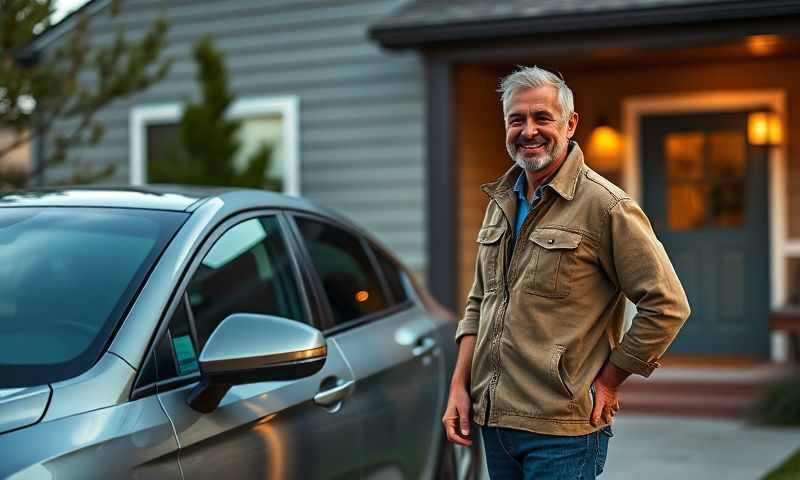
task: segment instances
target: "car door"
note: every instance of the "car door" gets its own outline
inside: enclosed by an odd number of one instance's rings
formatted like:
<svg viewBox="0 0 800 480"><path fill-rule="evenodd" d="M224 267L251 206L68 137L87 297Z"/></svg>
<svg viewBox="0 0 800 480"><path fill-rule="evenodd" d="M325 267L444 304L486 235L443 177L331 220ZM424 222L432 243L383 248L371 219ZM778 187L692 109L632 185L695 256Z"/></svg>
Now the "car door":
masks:
<svg viewBox="0 0 800 480"><path fill-rule="evenodd" d="M364 479L397 478L420 479L433 468L435 431L439 424L444 368L434 324L404 292L399 275L388 279L381 265L389 262L383 254L377 256L366 240L355 232L318 218L295 215L296 234L304 248L321 297L326 300L330 325L326 332L340 345L356 379L354 402L362 422L364 434Z"/></svg>
<svg viewBox="0 0 800 480"><path fill-rule="evenodd" d="M357 478L361 457L360 431L356 412L348 397L352 390L354 377L336 340L327 340L328 353L324 369L310 377L291 382L268 382L233 386L215 411L204 415L194 410L186 403L187 396L199 379L197 359L208 337L223 319L233 313L269 314L311 323L315 311L303 294L304 284L292 252L285 241L280 215L249 216L230 221L218 229L220 233L200 254L169 313L172 319L153 349L160 369L175 377L159 381L158 396L175 427L180 447L180 464L186 479L253 478L295 478L340 479Z"/></svg>

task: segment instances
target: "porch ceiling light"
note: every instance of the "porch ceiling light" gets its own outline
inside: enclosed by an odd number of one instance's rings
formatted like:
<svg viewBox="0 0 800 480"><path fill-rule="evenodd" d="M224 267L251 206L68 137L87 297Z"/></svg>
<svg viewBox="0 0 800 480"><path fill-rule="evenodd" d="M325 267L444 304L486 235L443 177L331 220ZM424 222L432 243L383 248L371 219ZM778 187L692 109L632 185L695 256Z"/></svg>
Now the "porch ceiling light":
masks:
<svg viewBox="0 0 800 480"><path fill-rule="evenodd" d="M589 139L587 151L587 159L592 168L605 172L618 170L621 164L622 158L623 143L621 135L612 127L608 123L606 117L601 117L598 121L596 126L592 132Z"/></svg>
<svg viewBox="0 0 800 480"><path fill-rule="evenodd" d="M761 111L759 112L753 112L748 115L747 129L748 137L748 141L751 145L768 146L776 146L782 144L783 140L783 129L780 117L777 113Z"/></svg>

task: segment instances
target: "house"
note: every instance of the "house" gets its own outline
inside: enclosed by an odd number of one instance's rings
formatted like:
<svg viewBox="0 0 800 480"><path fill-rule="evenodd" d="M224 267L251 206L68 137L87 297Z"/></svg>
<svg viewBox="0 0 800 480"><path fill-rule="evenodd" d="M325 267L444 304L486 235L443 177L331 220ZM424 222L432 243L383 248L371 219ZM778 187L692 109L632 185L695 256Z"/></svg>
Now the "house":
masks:
<svg viewBox="0 0 800 480"><path fill-rule="evenodd" d="M164 17L171 23L165 55L175 59L167 78L138 95L116 101L99 115L107 130L99 145L71 150L75 162L103 167L110 162L117 168L103 183L143 185L164 141L174 136L182 104L200 97L191 47L204 35L212 35L216 48L224 54L231 87L237 98L230 115L242 120L243 157L263 141L273 146L272 174L281 177L285 193L304 196L349 215L371 230L418 272L425 269L424 113L422 67L416 52L387 52L367 37L368 26L403 3L397 0L245 0L215 1L125 0L121 14L110 17L111 0L93 0L38 37L33 47L44 52L63 41L81 14L91 15L91 43L109 42L118 28L124 28L131 39L142 34L155 18ZM48 169L44 182L58 182L70 173L71 165Z"/></svg>
<svg viewBox="0 0 800 480"><path fill-rule="evenodd" d="M800 167L800 59L800 2L781 0L507 0L415 0L166 2L150 0L130 0L117 23L125 23L132 33L160 13L172 20L170 53L178 60L168 78L145 93L117 103L103 115L110 131L101 145L80 155L98 162L119 161L115 182L146 183L149 145L161 126L175 122L183 98L197 94L189 52L191 43L203 33L212 33L225 54L239 101L232 116L276 119L286 189L347 213L373 231L427 278L431 290L447 306L459 310L472 275L476 233L487 200L478 185L501 174L508 167L497 87L498 80L519 65L540 65L560 72L574 91L580 119L577 136L590 164L641 201L685 285L694 313L669 353L692 357L756 361L787 358L787 333L770 330L769 314L800 298L800 176L790 174ZM96 41L107 39L115 24L95 21ZM101 20L106 2L96 0L87 7ZM43 48L59 39L56 31L39 39Z"/></svg>

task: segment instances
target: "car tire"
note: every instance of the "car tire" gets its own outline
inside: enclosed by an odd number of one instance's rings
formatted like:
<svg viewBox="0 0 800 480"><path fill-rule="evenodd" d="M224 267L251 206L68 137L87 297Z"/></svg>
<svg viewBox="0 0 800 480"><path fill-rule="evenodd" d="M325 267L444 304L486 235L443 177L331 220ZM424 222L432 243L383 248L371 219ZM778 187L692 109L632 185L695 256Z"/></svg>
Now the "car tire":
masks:
<svg viewBox="0 0 800 480"><path fill-rule="evenodd" d="M444 438L440 450L441 451L436 478L438 480L479 480L489 477L484 477L483 473L484 469L483 464L483 449L479 438L474 441L472 446L466 447L454 444Z"/></svg>

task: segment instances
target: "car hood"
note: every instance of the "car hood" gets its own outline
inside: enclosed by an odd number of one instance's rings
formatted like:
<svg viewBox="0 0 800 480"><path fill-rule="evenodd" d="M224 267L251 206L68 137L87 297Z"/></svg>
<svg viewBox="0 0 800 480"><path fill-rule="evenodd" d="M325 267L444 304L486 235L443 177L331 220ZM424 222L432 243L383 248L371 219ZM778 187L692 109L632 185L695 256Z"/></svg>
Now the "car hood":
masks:
<svg viewBox="0 0 800 480"><path fill-rule="evenodd" d="M49 403L51 395L51 389L49 385L42 386L0 389L0 434L35 424L43 417Z"/></svg>

